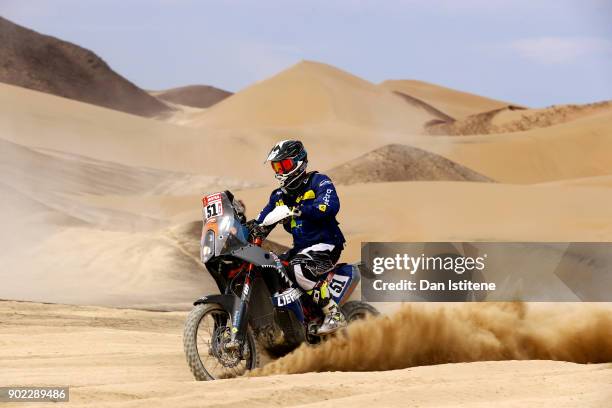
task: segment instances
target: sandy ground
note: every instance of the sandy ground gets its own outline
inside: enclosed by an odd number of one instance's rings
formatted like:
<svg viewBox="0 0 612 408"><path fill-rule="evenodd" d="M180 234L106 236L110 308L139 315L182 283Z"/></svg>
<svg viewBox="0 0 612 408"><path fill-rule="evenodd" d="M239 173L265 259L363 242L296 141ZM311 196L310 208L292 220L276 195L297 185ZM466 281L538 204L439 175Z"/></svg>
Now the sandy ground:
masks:
<svg viewBox="0 0 612 408"><path fill-rule="evenodd" d="M0 302L0 383L8 385L45 385L70 386L70 407L218 407L241 404L253 406L328 406L335 403L358 407L383 406L436 407L447 406L470 407L498 406L561 407L606 407L612 397L612 364L585 365L547 361L512 361L447 364L381 372L317 373L199 382L193 381L185 362L181 345L182 325L186 313L176 312L156 312L15 302ZM35 402L33 407L46 405Z"/></svg>

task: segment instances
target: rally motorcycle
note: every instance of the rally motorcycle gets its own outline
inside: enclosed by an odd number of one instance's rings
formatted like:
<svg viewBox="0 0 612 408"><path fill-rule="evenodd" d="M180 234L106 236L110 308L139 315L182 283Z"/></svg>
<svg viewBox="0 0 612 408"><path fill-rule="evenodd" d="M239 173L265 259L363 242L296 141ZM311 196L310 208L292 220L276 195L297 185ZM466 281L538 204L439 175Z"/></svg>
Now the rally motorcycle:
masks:
<svg viewBox="0 0 612 408"><path fill-rule="evenodd" d="M211 380L238 376L258 366L259 358L262 351L274 357L286 354L304 342L316 344L324 339L316 333L325 316L302 289L289 279L286 270L289 264L273 252L264 250L262 244L265 237L254 235L246 220L243 205L228 191L205 196L202 200L204 221L201 244L201 259L216 282L221 294L206 295L196 300L193 309L188 316L184 330L184 349L189 366L197 380ZM369 304L348 299L360 280L359 265L337 264L326 276L330 293L341 309L349 323L370 315L377 315L378 311ZM271 227L293 215L280 205L266 217L260 225Z"/></svg>

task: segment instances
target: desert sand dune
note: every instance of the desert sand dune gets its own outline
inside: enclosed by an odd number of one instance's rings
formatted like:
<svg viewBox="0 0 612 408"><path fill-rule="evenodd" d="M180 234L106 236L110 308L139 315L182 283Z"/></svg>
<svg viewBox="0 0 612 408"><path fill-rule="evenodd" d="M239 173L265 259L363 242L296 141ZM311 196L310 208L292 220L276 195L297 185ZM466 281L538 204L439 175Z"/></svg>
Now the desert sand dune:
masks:
<svg viewBox="0 0 612 408"><path fill-rule="evenodd" d="M398 181L489 181L491 180L467 168L442 157L420 149L404 145L387 145L334 168L325 173L331 177L335 184L347 184Z"/></svg>
<svg viewBox="0 0 612 408"><path fill-rule="evenodd" d="M541 186L560 186L583 187L589 187L612 188L612 175L607 175L603 176L599 176L580 178L573 179L569 179L558 181L543 183L538 184Z"/></svg>
<svg viewBox="0 0 612 408"><path fill-rule="evenodd" d="M469 93L456 90L422 81L412 80L386 80L378 86L388 89L416 98L436 108L442 112L456 119L463 118L467 116L495 109L499 109L513 104Z"/></svg>
<svg viewBox="0 0 612 408"><path fill-rule="evenodd" d="M11 275L14 270L21 270L20 281L9 281L0 292L0 298L87 304L140 307L185 307L194 295L215 290L209 277L202 269L197 258L198 229L177 226L178 220L198 220L201 216L199 196L181 196L168 200L153 195L136 199L136 205L123 207L116 203L111 209L122 212L122 229L102 230L94 225L84 228L54 228L52 233L33 248L27 247L9 257L3 257L3 273ZM608 189L558 186L513 186L491 183L440 182L363 183L338 188L343 201L339 220L349 243L342 256L344 261L352 262L360 258L360 241L377 241L381 236L390 241L460 241L481 240L504 241L604 241L612 239L612 196ZM236 196L245 201L250 216L254 217L267 200L269 188L235 191ZM139 218L146 215L164 225L174 222L174 227L153 230ZM291 245L290 236L279 228L269 237L280 244ZM105 215L105 201L100 201L94 206L82 204L86 210ZM377 211L371 211L372 202L365 196L376 197ZM18 282L37 282L36 287L23 286ZM60 286L72 281L78 282L77 286ZM44 287L61 287L65 289L50 291ZM538 219L538 228L533 227L533 219ZM448 210L449 200L453 203L453 211ZM41 222L36 228L46 228Z"/></svg>
<svg viewBox="0 0 612 408"><path fill-rule="evenodd" d="M457 121L438 122L427 126L427 131L432 134L461 135L488 134L524 131L536 128L543 128L598 114L612 111L612 103L605 101L597 103L581 105L563 105L540 109L526 109L512 106L472 115Z"/></svg>
<svg viewBox="0 0 612 408"><path fill-rule="evenodd" d="M5 282L0 290L0 298L31 300L61 303L106 305L164 309L186 309L196 297L215 290L210 276L205 273L199 259L199 231L184 239L181 226L173 227L172 212L163 210L164 206L155 200L150 208L140 206L144 197L171 200L173 194L191 192L197 194L193 200L182 205L191 209L199 208L201 193L231 187L229 180L150 169L137 168L75 156L43 153L5 141L0 141L0 158L2 203L0 243L4 249L0 262L0 276ZM18 272L19 280L12 279Z"/></svg>
<svg viewBox="0 0 612 408"><path fill-rule="evenodd" d="M404 93L397 91L393 91L393 93L401 97L408 103L412 105L417 106L422 108L431 114L434 118L425 124L426 130L432 123L447 122L452 121L455 119L443 112L419 99Z"/></svg>
<svg viewBox="0 0 612 408"><path fill-rule="evenodd" d="M126 196L153 195L169 196L176 195L201 194L214 189L225 188L239 189L253 186L252 183L236 181L228 177L210 176L141 167L134 167L112 162L98 160L73 154L61 154L54 151L33 149L0 139L0 180L16 189L21 189L25 192L37 195L58 193L72 195Z"/></svg>
<svg viewBox="0 0 612 408"><path fill-rule="evenodd" d="M169 113L165 112L154 118L156 119L170 124L182 126L188 126L193 116L203 112L207 109L205 108L197 108L185 105L169 102L165 102L174 110Z"/></svg>
<svg viewBox="0 0 612 408"><path fill-rule="evenodd" d="M64 97L142 116L153 116L170 110L167 105L147 93L115 72L99 57L91 51L53 37L43 35L13 23L0 16L0 60L7 62L0 65L0 82L11 84Z"/></svg>
<svg viewBox="0 0 612 408"><path fill-rule="evenodd" d="M13 86L0 84L0 103L4 107L0 112L0 138L22 145L132 166L225 177L256 183L273 182L270 167L263 164L271 146L277 141L287 138L301 138L308 147L312 165L318 168L329 168L383 145L404 140L406 134L367 129L336 122L300 128L285 127L265 129L251 128L226 130L197 128L141 118L115 111ZM182 113L178 121L183 122L188 113Z"/></svg>
<svg viewBox="0 0 612 408"><path fill-rule="evenodd" d="M453 182L402 182L398 183L374 183L337 186L343 202L339 219L349 243L342 258L346 261L354 261L360 257L360 241L371 241L383 236L390 240L402 241L473 240L516 241L526 240L541 241L605 241L612 238L612 231L608 221L612 215L610 190L585 186L543 185L531 186ZM177 222L186 222L200 217L199 196L179 196L171 198L148 196L121 199L100 197L95 200L97 206L117 209L122 208L135 214L142 213L161 218L166 217ZM270 188L260 188L233 192L246 203L248 217L254 217L267 201ZM272 239L285 245L291 245L290 236L279 228L270 235ZM376 197L379 208L374 212L370 211L371 201L362 199L367 196ZM533 219L538 219L539 228L533 228ZM448 207L448 202L453 202L452 212Z"/></svg>
<svg viewBox="0 0 612 408"><path fill-rule="evenodd" d="M255 182L272 182L269 168L260 164L272 143L280 138L291 137L301 138L307 145L312 158L312 167L321 169L330 168L389 143L409 144L438 154L495 180L506 182L530 183L611 174L608 142L611 116L605 111L559 125L502 135L436 137L370 130L338 123L300 128L288 128L229 130L196 129L159 123L6 85L0 99L7 104L0 114L0 127L2 138L26 145L56 150L129 165L216 176L224 175L236 179L250 178ZM227 166L227 157L233 157L237 145L241 147L245 160L234 160ZM575 153L591 160L574 160Z"/></svg>
<svg viewBox="0 0 612 408"><path fill-rule="evenodd" d="M527 131L490 135L458 136L438 136L430 138L413 138L409 140L412 145L441 155L497 181L509 183L536 183L586 177L602 176L612 174L612 110L606 110L568 122L544 128L535 128Z"/></svg>
<svg viewBox="0 0 612 408"><path fill-rule="evenodd" d="M1 214L3 214L2 218L3 222L16 223L22 218L29 222L36 222L43 221L48 224L59 226L71 226L84 224L82 221L58 210L52 208L45 203L37 200L26 194L21 192L0 180L0 191L2 198L0 202Z"/></svg>
<svg viewBox="0 0 612 408"><path fill-rule="evenodd" d="M79 197L126 197L126 201L133 197L147 195L166 196L192 194L202 194L208 191L226 188L239 189L251 184L224 178L175 172L146 168L139 168L72 155L61 155L55 152L45 153L0 139L0 182L28 197L32 200L66 215L98 227L125 230L130 228L147 229L163 225L163 221L156 216L150 217L138 208L131 215L119 206L97 205L94 198L88 202L80 200Z"/></svg>
<svg viewBox="0 0 612 408"><path fill-rule="evenodd" d="M213 105L232 95L232 93L209 85L190 85L186 86L159 91L154 91L150 93L159 99L168 102L197 108L208 108Z"/></svg>
<svg viewBox="0 0 612 408"><path fill-rule="evenodd" d="M132 197L167 197L175 194L196 193L227 188L232 182L212 177L133 167L76 156L44 153L0 139L0 190L3 194L0 241L5 250L0 260L0 276L7 282L0 290L0 298L31 300L65 303L166 308L186 308L194 298L212 289L210 277L204 273L196 251L185 249L180 238L170 226L170 216L162 211L149 212L138 207L105 205L103 198L114 200L121 196L129 203ZM189 206L197 208L200 199L195 199ZM98 197L101 201L87 201L87 197ZM197 247L198 238L195 234L191 239ZM11 279L18 272L19 280ZM241 182L234 187L245 186Z"/></svg>
<svg viewBox="0 0 612 408"><path fill-rule="evenodd" d="M133 167L142 167L187 173L226 177L243 180L269 180L269 169L262 166L252 166L250 162L234 161L231 166L226 166L228 158L217 151L230 152L238 143L245 147L255 146L265 154L269 148L267 142L241 140L230 136L222 138L200 130L168 124L123 113L9 85L0 84L0 138L22 145L67 154L72 154ZM216 149L210 149L211 143Z"/></svg>
<svg viewBox="0 0 612 408"><path fill-rule="evenodd" d="M182 247L170 229L153 232L130 232L106 230L87 227L63 227L54 231L44 238L16 248L9 254L5 253L0 260L0 278L7 282L0 291L0 298L87 305L100 305L162 310L187 309L193 300L214 290L214 283L211 277L205 272L201 263ZM32 225L44 233L47 225L40 223ZM12 238L3 236L2 241Z"/></svg>
<svg viewBox="0 0 612 408"><path fill-rule="evenodd" d="M337 121L366 128L421 133L424 124L434 116L422 108L406 103L400 96L341 70L321 63L303 61L269 79L263 81L249 87L226 99L206 112L194 117L193 122L196 126L225 128L258 127L293 127Z"/></svg>
<svg viewBox="0 0 612 408"><path fill-rule="evenodd" d="M15 259L24 248L36 246L49 237L65 228L86 225L82 220L65 213L16 190L0 181L0 220L2 224L0 231L0 245L2 245L2 255L0 259L0 265L4 265L9 259ZM28 283L14 280L15 271L7 271L7 275L10 279L11 284L5 283L4 286L20 285L28 285Z"/></svg>
<svg viewBox="0 0 612 408"><path fill-rule="evenodd" d="M7 183L14 182L15 186L30 187L32 191L39 192L44 189L51 192L79 194L142 194L159 189L161 193L170 193L161 188L164 183L178 180L187 174L153 169L131 167L117 163L102 161L76 155L63 155L52 152L45 152L6 141L0 139L0 167L2 180Z"/></svg>

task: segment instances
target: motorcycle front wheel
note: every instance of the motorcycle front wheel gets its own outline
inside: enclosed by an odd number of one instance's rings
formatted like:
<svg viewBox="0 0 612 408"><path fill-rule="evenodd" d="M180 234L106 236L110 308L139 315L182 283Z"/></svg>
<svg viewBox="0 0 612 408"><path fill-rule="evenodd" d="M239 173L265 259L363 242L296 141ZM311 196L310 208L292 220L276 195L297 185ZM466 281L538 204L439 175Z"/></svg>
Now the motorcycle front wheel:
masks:
<svg viewBox="0 0 612 408"><path fill-rule="evenodd" d="M195 306L188 316L185 324L183 342L187 362L193 374L198 381L202 381L237 377L258 366L258 354L255 340L252 331L248 328L242 348L230 347L231 329L231 322L230 315L219 304L200 304Z"/></svg>

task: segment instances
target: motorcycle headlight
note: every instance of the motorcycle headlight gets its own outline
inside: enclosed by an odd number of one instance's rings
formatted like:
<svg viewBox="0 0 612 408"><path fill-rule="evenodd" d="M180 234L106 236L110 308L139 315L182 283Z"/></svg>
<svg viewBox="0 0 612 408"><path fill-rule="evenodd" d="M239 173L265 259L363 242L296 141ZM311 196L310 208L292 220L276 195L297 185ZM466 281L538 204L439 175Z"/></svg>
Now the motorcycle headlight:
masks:
<svg viewBox="0 0 612 408"><path fill-rule="evenodd" d="M214 256L215 250L215 234L213 230L207 230L202 240L201 245L201 259L203 263L207 262Z"/></svg>

